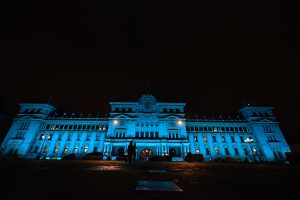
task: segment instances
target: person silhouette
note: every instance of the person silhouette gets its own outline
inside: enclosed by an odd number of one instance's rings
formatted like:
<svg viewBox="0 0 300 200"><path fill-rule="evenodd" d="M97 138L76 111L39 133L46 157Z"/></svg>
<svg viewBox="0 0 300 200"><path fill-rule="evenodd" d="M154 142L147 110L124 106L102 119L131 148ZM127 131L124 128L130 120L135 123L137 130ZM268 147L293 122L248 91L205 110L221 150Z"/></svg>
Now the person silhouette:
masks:
<svg viewBox="0 0 300 200"><path fill-rule="evenodd" d="M136 157L136 143L134 143L133 146L133 152L132 153L133 161L135 161Z"/></svg>
<svg viewBox="0 0 300 200"><path fill-rule="evenodd" d="M132 163L133 152L134 148L133 143L131 140L127 150L128 158L128 164L131 165Z"/></svg>

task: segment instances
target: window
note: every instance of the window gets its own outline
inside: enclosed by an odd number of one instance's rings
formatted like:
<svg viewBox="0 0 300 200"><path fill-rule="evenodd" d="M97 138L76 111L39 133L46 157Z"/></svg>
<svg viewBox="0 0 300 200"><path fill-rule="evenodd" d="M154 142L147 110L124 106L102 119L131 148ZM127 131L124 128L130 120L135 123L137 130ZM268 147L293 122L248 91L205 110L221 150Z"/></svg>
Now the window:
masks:
<svg viewBox="0 0 300 200"><path fill-rule="evenodd" d="M97 147L94 147L94 148L93 152L97 152Z"/></svg>
<svg viewBox="0 0 300 200"><path fill-rule="evenodd" d="M61 125L60 124L59 129L63 129L63 126L65 125Z"/></svg>
<svg viewBox="0 0 300 200"><path fill-rule="evenodd" d="M225 148L225 152L227 156L230 155L228 148Z"/></svg>
<svg viewBox="0 0 300 200"><path fill-rule="evenodd" d="M88 149L88 147L84 147L84 153L87 153Z"/></svg>
<svg viewBox="0 0 300 200"><path fill-rule="evenodd" d="M63 154L67 154L68 152L68 146L65 146L63 153Z"/></svg>
<svg viewBox="0 0 300 200"><path fill-rule="evenodd" d="M208 127L208 131L212 131L212 128L210 127Z"/></svg>
<svg viewBox="0 0 300 200"><path fill-rule="evenodd" d="M51 134L48 136L48 140L51 140L53 136L53 134Z"/></svg>
<svg viewBox="0 0 300 200"><path fill-rule="evenodd" d="M45 137L45 135L43 134L40 135L40 140L44 139Z"/></svg>
<svg viewBox="0 0 300 200"><path fill-rule="evenodd" d="M36 146L33 152L33 153L37 153L39 148L39 146Z"/></svg>
<svg viewBox="0 0 300 200"><path fill-rule="evenodd" d="M199 129L202 133L203 131L203 127L199 127Z"/></svg>
<svg viewBox="0 0 300 200"><path fill-rule="evenodd" d="M240 136L241 143L245 143L244 142L243 136Z"/></svg>
<svg viewBox="0 0 300 200"><path fill-rule="evenodd" d="M159 133L157 131L155 134L156 139L157 138L159 137Z"/></svg>
<svg viewBox="0 0 300 200"><path fill-rule="evenodd" d="M238 157L239 153L237 148L236 148L234 148L235 155L237 155Z"/></svg>
<svg viewBox="0 0 300 200"><path fill-rule="evenodd" d="M213 142L218 142L216 140L216 136L212 136L213 140Z"/></svg>
<svg viewBox="0 0 300 200"><path fill-rule="evenodd" d="M136 138L140 137L139 136L139 132L136 132L135 135Z"/></svg>
<svg viewBox="0 0 300 200"><path fill-rule="evenodd" d="M231 140L234 144L235 140L234 136L231 136Z"/></svg>
<svg viewBox="0 0 300 200"><path fill-rule="evenodd" d="M216 146L215 148L215 152L217 156L220 154L219 150Z"/></svg>
<svg viewBox="0 0 300 200"><path fill-rule="evenodd" d="M44 153L47 153L49 148L47 145L44 149Z"/></svg>
<svg viewBox="0 0 300 200"><path fill-rule="evenodd" d="M210 155L210 149L208 148L206 148L206 154L209 155Z"/></svg>
<svg viewBox="0 0 300 200"><path fill-rule="evenodd" d="M78 129L81 130L82 129L82 125L78 125Z"/></svg>
<svg viewBox="0 0 300 200"><path fill-rule="evenodd" d="M64 125L64 129L67 129L68 127L68 125Z"/></svg>
<svg viewBox="0 0 300 200"><path fill-rule="evenodd" d="M54 151L54 153L57 153L59 148L58 146L55 146Z"/></svg>
<svg viewBox="0 0 300 200"><path fill-rule="evenodd" d="M224 128L226 129L226 132L229 132L229 130L230 132L229 127Z"/></svg>
<svg viewBox="0 0 300 200"><path fill-rule="evenodd" d="M246 148L244 148L245 155L248 156L249 154L248 149Z"/></svg>
<svg viewBox="0 0 300 200"><path fill-rule="evenodd" d="M217 132L217 128L215 126L213 129L214 132Z"/></svg>
<svg viewBox="0 0 300 200"><path fill-rule="evenodd" d="M196 154L200 154L200 151L198 147L196 150Z"/></svg>
<svg viewBox="0 0 300 200"><path fill-rule="evenodd" d="M207 142L207 136L204 136L204 142Z"/></svg>
<svg viewBox="0 0 300 200"><path fill-rule="evenodd" d="M78 147L75 147L74 150L73 154L74 153L75 155L78 151Z"/></svg>
<svg viewBox="0 0 300 200"><path fill-rule="evenodd" d="M194 136L194 141L197 142L198 142L198 137L196 136Z"/></svg>
<svg viewBox="0 0 300 200"><path fill-rule="evenodd" d="M225 136L221 136L222 138L222 142L225 142Z"/></svg>

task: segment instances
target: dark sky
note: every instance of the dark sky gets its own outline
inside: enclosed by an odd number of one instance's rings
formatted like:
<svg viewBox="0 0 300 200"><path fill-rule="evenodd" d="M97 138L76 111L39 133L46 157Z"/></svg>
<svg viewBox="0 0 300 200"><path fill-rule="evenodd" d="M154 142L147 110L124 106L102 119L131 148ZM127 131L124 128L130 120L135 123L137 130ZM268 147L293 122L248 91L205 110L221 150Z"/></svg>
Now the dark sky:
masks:
<svg viewBox="0 0 300 200"><path fill-rule="evenodd" d="M1 5L0 50L1 48L0 109L3 118L2 138L8 123L18 108L17 101L34 102L47 102L48 96L52 96L52 102L67 111L98 113L106 117L109 109L108 101L136 101L142 94L152 93L161 101L186 101L188 115L205 115L232 114L244 100L255 105L273 105L281 123L282 128L290 144L300 143L299 113L300 109L299 81L297 69L299 65L299 22L296 15L296 6L290 1L272 1L272 3L261 3L238 1L202 1L192 2L174 1L84 1L71 3L36 1L19 3L9 2Z"/></svg>

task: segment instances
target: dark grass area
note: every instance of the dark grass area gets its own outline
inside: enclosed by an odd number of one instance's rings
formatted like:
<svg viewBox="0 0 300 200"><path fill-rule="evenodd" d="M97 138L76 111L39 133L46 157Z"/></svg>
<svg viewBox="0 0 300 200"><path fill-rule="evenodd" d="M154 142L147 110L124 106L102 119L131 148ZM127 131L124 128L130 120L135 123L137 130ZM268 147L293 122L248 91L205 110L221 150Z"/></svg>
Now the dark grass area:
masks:
<svg viewBox="0 0 300 200"><path fill-rule="evenodd" d="M298 197L299 183L299 176L300 166L276 165L260 165L238 164L210 163L195 163L139 162L132 166L126 166L123 162L113 161L6 161L2 160L0 168L1 182L1 188L0 199L72 199L294 199ZM171 192L135 192L134 189L138 180L159 180L172 181L185 191L181 193ZM162 169L167 170L167 173L148 173L149 169Z"/></svg>

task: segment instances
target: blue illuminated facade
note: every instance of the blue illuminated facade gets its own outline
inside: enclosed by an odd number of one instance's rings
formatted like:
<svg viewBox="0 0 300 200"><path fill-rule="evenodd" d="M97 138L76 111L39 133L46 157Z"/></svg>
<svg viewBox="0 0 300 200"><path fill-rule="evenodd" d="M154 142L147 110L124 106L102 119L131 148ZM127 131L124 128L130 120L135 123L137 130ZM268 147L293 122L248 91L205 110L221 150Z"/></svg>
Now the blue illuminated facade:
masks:
<svg viewBox="0 0 300 200"><path fill-rule="evenodd" d="M105 159L109 157L114 160L119 156L125 154L130 141L134 141L136 145L136 159L147 159L153 156L162 156L171 155L175 161L182 161L189 151L193 154L202 154L205 161L213 161L228 157L243 161L286 161L285 152L291 151L273 114L273 107L244 106L237 111L237 117L227 118L222 117L206 118L205 117L192 119L185 116L185 103L170 103L158 102L153 95L144 95L136 102L110 102L111 110L108 118L103 118L73 114L59 113L56 107L50 104L20 103L20 108L1 146L1 155L20 155L28 159L46 158L51 159L59 159L69 154L74 154L79 158L88 153L95 152L102 152Z"/></svg>

